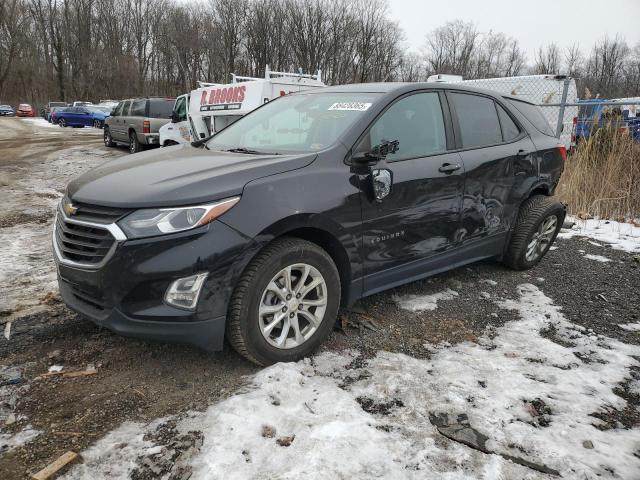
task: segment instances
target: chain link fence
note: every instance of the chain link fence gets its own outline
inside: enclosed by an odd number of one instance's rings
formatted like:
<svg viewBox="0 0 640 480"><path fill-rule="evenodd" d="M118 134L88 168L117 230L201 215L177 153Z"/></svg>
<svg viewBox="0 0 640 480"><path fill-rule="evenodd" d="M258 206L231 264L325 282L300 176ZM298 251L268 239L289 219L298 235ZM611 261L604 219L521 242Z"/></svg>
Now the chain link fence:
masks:
<svg viewBox="0 0 640 480"><path fill-rule="evenodd" d="M640 97L620 99L595 99L579 100L575 79L564 75L528 75L524 76L469 80L455 80L450 77L445 80L454 83L462 83L518 97L538 105L558 138L570 150L577 142L590 137L595 131L606 126L622 129L640 143Z"/></svg>

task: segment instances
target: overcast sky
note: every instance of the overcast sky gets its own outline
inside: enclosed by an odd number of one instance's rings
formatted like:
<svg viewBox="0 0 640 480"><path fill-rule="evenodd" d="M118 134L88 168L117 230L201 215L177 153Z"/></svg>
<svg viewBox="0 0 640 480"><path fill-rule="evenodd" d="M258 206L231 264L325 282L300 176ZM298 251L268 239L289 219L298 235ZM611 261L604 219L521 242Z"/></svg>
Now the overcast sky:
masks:
<svg viewBox="0 0 640 480"><path fill-rule="evenodd" d="M562 48L578 42L586 55L595 42L606 34L613 38L619 32L632 47L640 41L640 0L530 0L526 1L508 0L389 0L392 18L397 21L404 31L411 50L419 51L423 45L425 36L428 32L450 20L460 19L474 22L480 31L487 31L491 30L504 33L519 40L527 55L527 59L530 63L539 44L555 42Z"/></svg>

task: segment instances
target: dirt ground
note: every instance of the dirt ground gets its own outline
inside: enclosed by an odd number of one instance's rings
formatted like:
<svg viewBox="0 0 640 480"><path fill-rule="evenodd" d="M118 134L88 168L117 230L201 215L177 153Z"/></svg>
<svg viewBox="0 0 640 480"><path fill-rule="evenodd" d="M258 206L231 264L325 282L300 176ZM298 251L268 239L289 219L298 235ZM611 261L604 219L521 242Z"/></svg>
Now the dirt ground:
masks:
<svg viewBox="0 0 640 480"><path fill-rule="evenodd" d="M30 441L4 452L0 436L0 479L25 479L68 450L81 451L126 420L146 422L189 410L200 410L238 390L258 368L241 359L228 345L221 353L205 353L194 348L129 339L101 329L66 309L56 293L55 276L49 244L52 212L68 180L94 165L127 153L125 149L108 149L102 145L101 130L48 127L17 119L0 119L0 184L4 208L0 215L0 257L4 257L0 274L0 333L11 323L9 340L0 336L0 373L19 370L19 374L0 376L0 434L9 434L29 429L42 432ZM519 283L533 283L561 307L567 319L596 333L640 346L640 333L622 329L617 325L640 322L640 264L637 255L608 248L582 238L561 239L540 265L527 272L514 272L490 261L457 270L370 297L341 315L341 329L336 328L323 350L355 349L370 357L380 350L405 353L418 358L431 355L425 344L471 342L484 332L515 318L516 312L498 308L489 298L511 295ZM459 294L432 311L410 312L398 308L397 295L437 293L449 287ZM632 429L640 426L640 396L622 388L617 393L628 401L628 409L610 412L605 420L613 426ZM41 377L52 365L62 365L66 371L95 369L96 374L74 377L57 376ZM608 263L584 259L584 253L608 257ZM28 252L16 255L15 237ZM474 285L483 282L483 296Z"/></svg>

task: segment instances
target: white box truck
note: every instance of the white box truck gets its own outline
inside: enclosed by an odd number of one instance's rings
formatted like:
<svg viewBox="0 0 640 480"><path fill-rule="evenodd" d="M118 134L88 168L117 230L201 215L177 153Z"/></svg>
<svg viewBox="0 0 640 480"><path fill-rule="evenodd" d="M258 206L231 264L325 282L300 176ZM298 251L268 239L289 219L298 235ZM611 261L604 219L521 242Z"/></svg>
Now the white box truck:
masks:
<svg viewBox="0 0 640 480"><path fill-rule="evenodd" d="M174 106L171 121L159 129L161 147L204 139L221 130L246 114L273 99L291 93L325 86L321 79L321 71L314 75L295 73L271 72L267 66L265 78L260 78L232 75L232 82L228 84L199 83L199 87L189 93L177 97Z"/></svg>

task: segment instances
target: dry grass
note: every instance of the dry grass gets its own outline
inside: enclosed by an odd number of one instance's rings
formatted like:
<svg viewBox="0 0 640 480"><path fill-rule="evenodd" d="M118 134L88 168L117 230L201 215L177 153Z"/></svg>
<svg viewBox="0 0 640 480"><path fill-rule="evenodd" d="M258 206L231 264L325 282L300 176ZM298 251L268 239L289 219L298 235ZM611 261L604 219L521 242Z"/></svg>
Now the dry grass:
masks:
<svg viewBox="0 0 640 480"><path fill-rule="evenodd" d="M587 140L580 143L575 152L569 156L557 192L558 196L569 204L569 212L582 218L596 217L632 221L640 218L640 144L634 142L628 134L621 133L615 128L601 128Z"/></svg>

